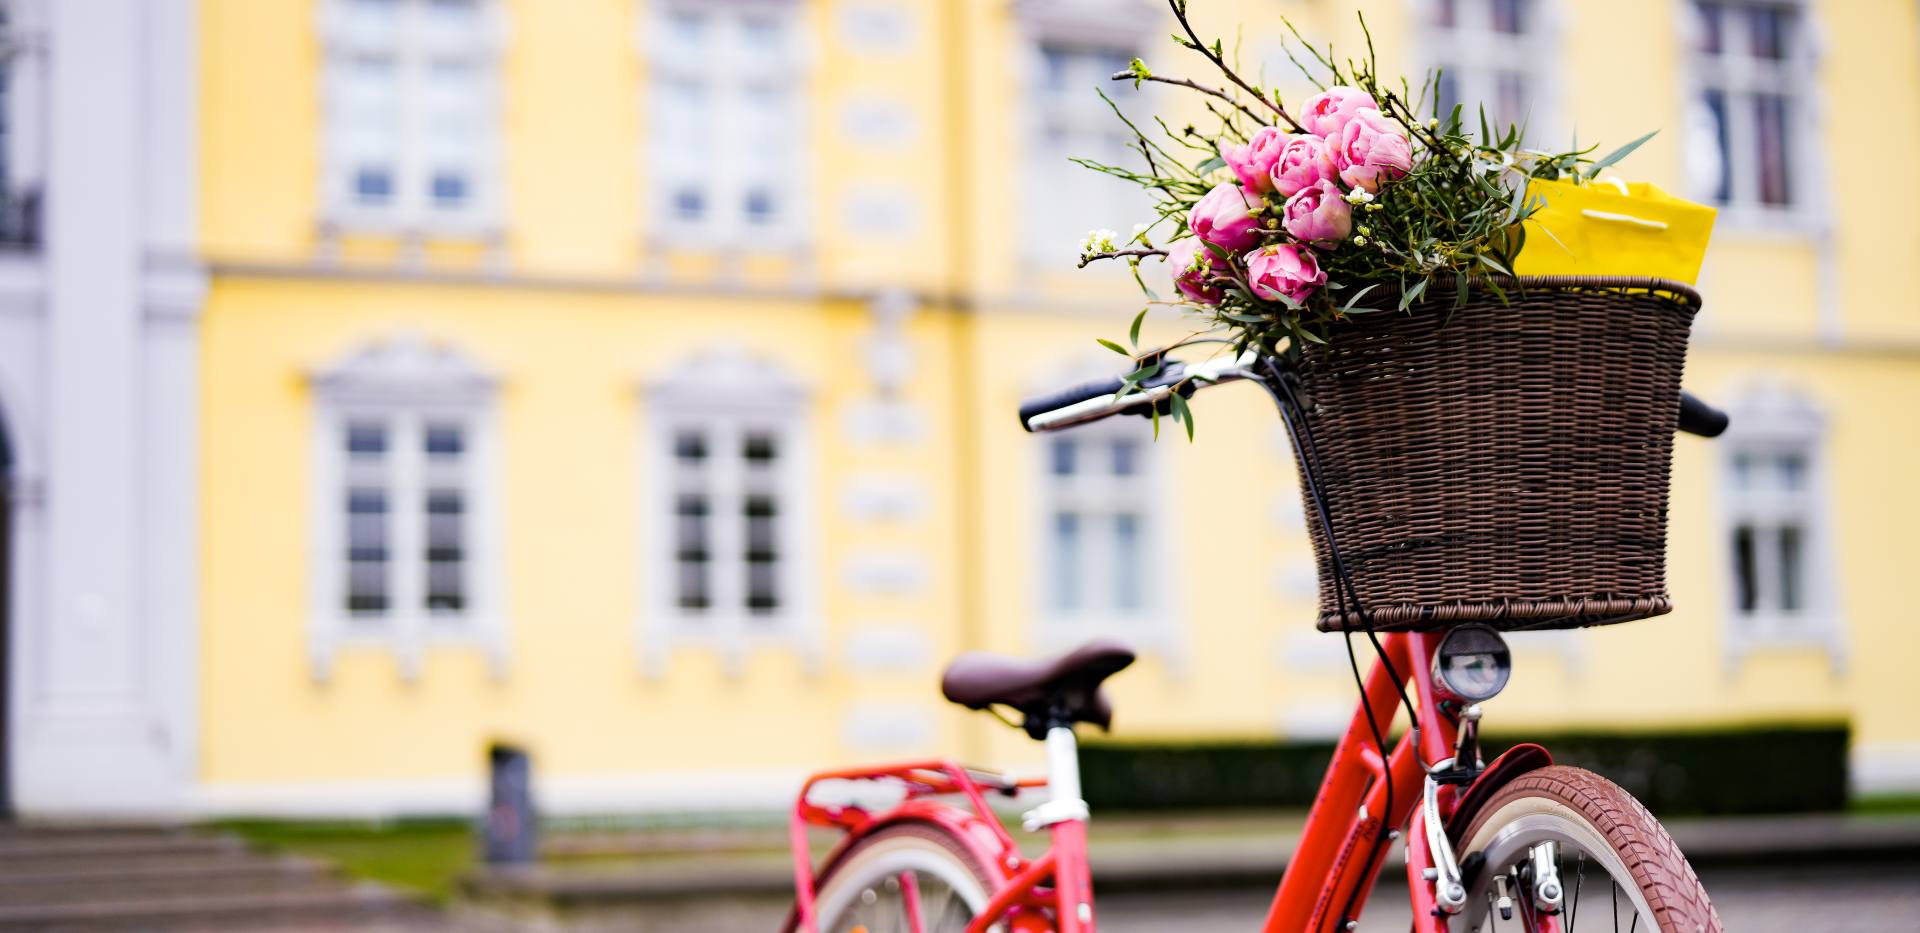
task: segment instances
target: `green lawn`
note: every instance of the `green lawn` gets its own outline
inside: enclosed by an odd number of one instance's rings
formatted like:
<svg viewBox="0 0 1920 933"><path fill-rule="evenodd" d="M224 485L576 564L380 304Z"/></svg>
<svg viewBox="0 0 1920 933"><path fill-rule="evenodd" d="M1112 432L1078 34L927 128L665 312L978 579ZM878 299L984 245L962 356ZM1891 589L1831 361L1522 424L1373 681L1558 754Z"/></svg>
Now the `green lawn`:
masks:
<svg viewBox="0 0 1920 933"><path fill-rule="evenodd" d="M453 820L370 822L303 822L242 820L219 823L218 827L235 833L262 849L315 857L332 862L354 877L365 878L424 895L442 904L450 899L457 879L475 864L477 841L469 822Z"/></svg>

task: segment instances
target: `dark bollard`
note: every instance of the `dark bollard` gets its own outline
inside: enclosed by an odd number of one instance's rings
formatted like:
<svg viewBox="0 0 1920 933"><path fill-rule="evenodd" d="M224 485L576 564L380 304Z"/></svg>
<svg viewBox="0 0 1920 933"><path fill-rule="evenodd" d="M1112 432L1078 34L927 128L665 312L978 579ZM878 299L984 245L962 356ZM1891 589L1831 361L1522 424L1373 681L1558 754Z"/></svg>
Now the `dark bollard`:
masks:
<svg viewBox="0 0 1920 933"><path fill-rule="evenodd" d="M503 744L493 744L488 751L490 794L484 829L484 861L496 865L531 864L537 859L537 820L532 801L530 756L523 750Z"/></svg>

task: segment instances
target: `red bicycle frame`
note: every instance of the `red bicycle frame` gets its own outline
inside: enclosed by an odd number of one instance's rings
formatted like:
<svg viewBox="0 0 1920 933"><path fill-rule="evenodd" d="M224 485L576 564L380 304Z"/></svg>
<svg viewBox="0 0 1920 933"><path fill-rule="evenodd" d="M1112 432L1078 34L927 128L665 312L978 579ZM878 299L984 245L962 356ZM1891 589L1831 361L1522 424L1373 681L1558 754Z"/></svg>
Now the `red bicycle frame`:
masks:
<svg viewBox="0 0 1920 933"><path fill-rule="evenodd" d="M1428 768L1454 758L1458 720L1440 705L1431 671L1440 633L1393 633L1381 637L1382 656L1366 676L1363 698L1336 749L1298 845L1262 927L1265 933L1344 930L1346 921L1357 919L1400 828L1410 822L1407 869L1416 933L1447 933L1449 916L1437 910L1424 820L1411 819L1423 800ZM1084 820L1072 819L1050 825L1051 848L1038 859L1025 859L986 801L984 790L1005 793L1046 784L1043 780L1014 781L940 760L818 774L809 780L796 803L791 828L797 899L788 928L816 933L816 878L806 837L809 825L838 828L848 834L828 861L875 829L904 821L933 822L964 843L992 877L988 903L967 929L979 933L1001 922L1010 930L1094 933ZM1440 816L1457 827L1470 809L1518 772L1550 762L1537 746L1521 746L1484 770L1472 785L1441 784L1436 795ZM827 780L892 781L906 786L906 800L877 815L856 806L821 806L808 801L816 785ZM1374 736L1389 736L1403 689L1410 689L1421 727L1400 737L1383 760ZM903 883L911 930L924 933L911 877ZM1559 933L1556 916L1531 918L1536 933ZM927 798L953 795L965 797L965 808Z"/></svg>

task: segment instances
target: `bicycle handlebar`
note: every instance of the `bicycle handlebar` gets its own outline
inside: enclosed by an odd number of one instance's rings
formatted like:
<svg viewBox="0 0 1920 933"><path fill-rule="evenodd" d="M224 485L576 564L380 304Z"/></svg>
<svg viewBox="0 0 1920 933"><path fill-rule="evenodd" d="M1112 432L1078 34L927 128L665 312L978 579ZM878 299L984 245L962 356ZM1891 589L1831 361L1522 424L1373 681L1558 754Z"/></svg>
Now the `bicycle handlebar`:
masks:
<svg viewBox="0 0 1920 933"><path fill-rule="evenodd" d="M1160 373L1123 395L1124 381L1118 378L1088 382L1024 401L1019 408L1020 425L1028 432L1048 432L1062 430L1121 414L1147 416L1156 409L1163 414L1167 412L1168 397L1176 391L1189 398L1197 389L1258 376L1246 368L1253 360L1221 358L1190 366L1173 360L1164 360ZM1678 431L1708 438L1717 437L1726 430L1730 422L1729 415L1683 390L1679 400Z"/></svg>
<svg viewBox="0 0 1920 933"><path fill-rule="evenodd" d="M1089 382L1028 400L1020 405L1019 414L1022 428L1029 432L1046 432L1062 430L1120 414L1148 416L1156 409L1163 415L1168 412L1168 398L1177 391L1185 398L1201 387L1254 377L1245 367L1251 359L1219 358L1190 366L1173 360L1164 360L1160 373L1139 383L1136 389L1121 396L1125 383L1119 378Z"/></svg>
<svg viewBox="0 0 1920 933"><path fill-rule="evenodd" d="M1728 414L1708 404L1686 391L1681 392L1678 431L1708 438L1717 437L1725 431L1731 422Z"/></svg>

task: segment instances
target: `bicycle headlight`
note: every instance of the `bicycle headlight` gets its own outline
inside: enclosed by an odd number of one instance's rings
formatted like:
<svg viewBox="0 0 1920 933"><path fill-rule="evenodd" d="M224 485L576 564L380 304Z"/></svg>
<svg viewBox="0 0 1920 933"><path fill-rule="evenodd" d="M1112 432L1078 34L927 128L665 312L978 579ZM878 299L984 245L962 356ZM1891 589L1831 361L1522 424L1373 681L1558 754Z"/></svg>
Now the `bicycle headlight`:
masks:
<svg viewBox="0 0 1920 933"><path fill-rule="evenodd" d="M1485 625L1467 624L1454 627L1443 638L1434 657L1434 680L1445 690L1461 700L1478 703L1487 700L1498 694L1507 685L1511 671L1511 659L1509 649L1499 632Z"/></svg>

